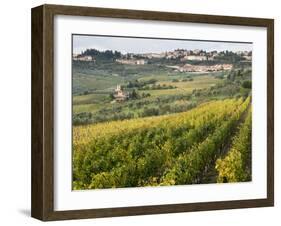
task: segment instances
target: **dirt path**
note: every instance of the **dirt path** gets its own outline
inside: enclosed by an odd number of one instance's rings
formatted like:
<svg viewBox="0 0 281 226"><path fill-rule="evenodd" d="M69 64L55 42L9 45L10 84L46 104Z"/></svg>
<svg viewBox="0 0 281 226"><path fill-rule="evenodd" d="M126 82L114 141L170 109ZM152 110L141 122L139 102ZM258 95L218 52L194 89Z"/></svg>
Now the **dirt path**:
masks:
<svg viewBox="0 0 281 226"><path fill-rule="evenodd" d="M251 103L250 103L247 108L241 116L237 123L237 124L232 134L231 139L229 139L220 152L218 158L224 157L228 152L230 150L232 142L232 138L238 131L241 124L245 121L246 117L251 105ZM215 169L215 165L216 159L215 159L212 165L203 176L200 182L201 183L205 184L212 183L216 183L217 175L217 170Z"/></svg>

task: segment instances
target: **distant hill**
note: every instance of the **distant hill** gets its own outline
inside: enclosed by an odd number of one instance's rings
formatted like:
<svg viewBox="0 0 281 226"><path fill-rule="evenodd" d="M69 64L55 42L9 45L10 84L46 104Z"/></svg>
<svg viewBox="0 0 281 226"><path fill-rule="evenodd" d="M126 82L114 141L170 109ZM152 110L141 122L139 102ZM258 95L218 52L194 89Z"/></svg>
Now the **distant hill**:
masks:
<svg viewBox="0 0 281 226"><path fill-rule="evenodd" d="M121 52L109 50L104 51L100 51L96 49L88 49L84 51L79 55L82 56L91 56L95 58L97 60L109 60L111 61L117 59L121 57Z"/></svg>

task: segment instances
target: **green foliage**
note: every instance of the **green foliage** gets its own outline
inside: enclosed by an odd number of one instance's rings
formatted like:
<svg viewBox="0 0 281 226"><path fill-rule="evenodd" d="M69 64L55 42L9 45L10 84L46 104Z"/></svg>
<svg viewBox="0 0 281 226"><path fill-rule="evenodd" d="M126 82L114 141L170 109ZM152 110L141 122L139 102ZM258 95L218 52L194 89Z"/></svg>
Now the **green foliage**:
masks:
<svg viewBox="0 0 281 226"><path fill-rule="evenodd" d="M250 109L244 123L241 125L240 129L236 135L233 140L231 149L223 159L219 158L216 163L216 168L218 172L218 176L217 181L220 182L236 182L249 181L251 178L250 168L249 166L251 150L251 119L252 113Z"/></svg>
<svg viewBox="0 0 281 226"><path fill-rule="evenodd" d="M92 113L88 112L81 112L83 113L74 114L73 119L73 125L79 125L88 124L92 122Z"/></svg>
<svg viewBox="0 0 281 226"><path fill-rule="evenodd" d="M217 157L220 153L224 145L231 136L237 122L241 116L248 106L249 102L249 98L226 120L222 124L218 124L214 132L209 135L203 142L193 145L191 149L187 152L180 154L175 164L176 165L165 174L162 179L162 183L166 185L171 182L174 184L187 184L200 183L202 176L209 168L213 162Z"/></svg>
<svg viewBox="0 0 281 226"><path fill-rule="evenodd" d="M81 55L84 56L92 56L96 58L94 59L103 60L111 60L116 59L121 57L121 52L109 50L104 51L100 51L95 49L85 49L87 50L83 51Z"/></svg>
<svg viewBox="0 0 281 226"><path fill-rule="evenodd" d="M126 87L129 88L138 88L140 89L147 85L152 84L154 84L158 81L155 79L148 79L150 80L145 80L141 81L137 80L133 81L129 81Z"/></svg>
<svg viewBox="0 0 281 226"><path fill-rule="evenodd" d="M134 88L130 94L130 98L133 99L138 99L139 97L139 96L135 89Z"/></svg>
<svg viewBox="0 0 281 226"><path fill-rule="evenodd" d="M139 90L157 90L172 89L176 89L177 87L175 86L163 84L164 85L156 84L158 85L154 84L150 86L147 85L143 87L139 88Z"/></svg>
<svg viewBox="0 0 281 226"><path fill-rule="evenodd" d="M248 80L247 80L243 82L242 85L243 88L251 89L252 87L252 82Z"/></svg>
<svg viewBox="0 0 281 226"><path fill-rule="evenodd" d="M114 95L115 94L111 93L109 95L110 100L114 100Z"/></svg>
<svg viewBox="0 0 281 226"><path fill-rule="evenodd" d="M143 113L142 111L141 117L154 116L159 115L159 108L155 107L150 107L152 108L144 108Z"/></svg>
<svg viewBox="0 0 281 226"><path fill-rule="evenodd" d="M243 57L236 54L235 52L229 51L226 50L226 51L220 53L218 56L214 57L215 60L226 63L231 63L236 64L240 62L240 61L244 59Z"/></svg>
<svg viewBox="0 0 281 226"><path fill-rule="evenodd" d="M86 126L74 127L73 136L74 141L73 146L74 150L73 163L73 185L74 189L85 189L119 187L153 186L177 184L199 183L203 172L209 167L219 153L223 145L231 135L236 123L249 104L249 97L244 103L242 99L236 100L232 100L216 101L201 105L190 111L167 116L162 116L129 120Z"/></svg>
<svg viewBox="0 0 281 226"><path fill-rule="evenodd" d="M110 104L107 106L101 105L101 109L91 113L87 111L84 111L77 113L74 112L73 117L73 125L82 125L102 122L109 121L129 119L134 118L148 116L169 114L173 113L182 112L190 109L196 106L196 101L190 102L191 96L189 95L172 95L164 96L160 98L151 98L151 93L143 93L137 92L136 98L130 98L130 100L123 103ZM113 95L110 100L110 94L107 94L108 101L114 100ZM150 111L151 108L158 109L154 111ZM87 99L83 102L89 103ZM181 101L181 104L178 104L177 101ZM98 98L96 94L95 96L96 100ZM102 98L101 102L105 102ZM154 114L151 113L154 112Z"/></svg>

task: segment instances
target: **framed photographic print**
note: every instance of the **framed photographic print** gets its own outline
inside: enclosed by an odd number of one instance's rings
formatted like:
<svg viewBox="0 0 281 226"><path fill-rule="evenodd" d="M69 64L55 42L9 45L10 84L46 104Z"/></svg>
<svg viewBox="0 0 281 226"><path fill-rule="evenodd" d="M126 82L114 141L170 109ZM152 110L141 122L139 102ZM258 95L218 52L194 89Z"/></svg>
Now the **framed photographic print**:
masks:
<svg viewBox="0 0 281 226"><path fill-rule="evenodd" d="M106 217L241 208L273 206L274 200L274 25L273 19L250 18L97 8L51 5L43 5L32 9L32 216L45 221L56 220Z"/></svg>

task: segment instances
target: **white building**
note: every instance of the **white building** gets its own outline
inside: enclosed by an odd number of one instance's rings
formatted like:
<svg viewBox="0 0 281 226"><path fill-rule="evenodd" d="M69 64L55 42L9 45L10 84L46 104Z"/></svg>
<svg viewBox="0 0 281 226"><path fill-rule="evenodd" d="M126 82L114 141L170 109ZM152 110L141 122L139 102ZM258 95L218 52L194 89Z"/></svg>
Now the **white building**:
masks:
<svg viewBox="0 0 281 226"><path fill-rule="evenodd" d="M88 55L84 56L77 55L73 55L73 60L78 61L87 61L88 62L95 61L95 58L91 56Z"/></svg>
<svg viewBox="0 0 281 226"><path fill-rule="evenodd" d="M186 56L182 59L186 60L201 61L206 61L207 60L207 56L195 55L189 55L187 56Z"/></svg>
<svg viewBox="0 0 281 226"><path fill-rule="evenodd" d="M136 65L142 65L147 64L147 61L143 59L137 59L139 60L135 59L116 59L116 62L123 64Z"/></svg>

